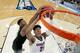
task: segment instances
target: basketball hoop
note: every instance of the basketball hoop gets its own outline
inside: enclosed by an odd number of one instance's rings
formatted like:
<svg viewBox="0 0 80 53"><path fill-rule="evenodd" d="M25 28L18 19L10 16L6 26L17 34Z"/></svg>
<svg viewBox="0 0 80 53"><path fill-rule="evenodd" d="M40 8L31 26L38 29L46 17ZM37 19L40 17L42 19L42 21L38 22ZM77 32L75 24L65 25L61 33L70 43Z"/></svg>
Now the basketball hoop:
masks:
<svg viewBox="0 0 80 53"><path fill-rule="evenodd" d="M40 15L41 21L47 29L51 31L59 36L72 41L79 42L80 40L80 35L78 34L73 33L63 30L62 30L58 28L53 25L50 24L43 18L44 14L45 16L47 12L52 13L58 12L62 13L66 13L71 14L76 16L80 16L80 14L77 14L69 11L59 10L44 10L46 11L42 11Z"/></svg>

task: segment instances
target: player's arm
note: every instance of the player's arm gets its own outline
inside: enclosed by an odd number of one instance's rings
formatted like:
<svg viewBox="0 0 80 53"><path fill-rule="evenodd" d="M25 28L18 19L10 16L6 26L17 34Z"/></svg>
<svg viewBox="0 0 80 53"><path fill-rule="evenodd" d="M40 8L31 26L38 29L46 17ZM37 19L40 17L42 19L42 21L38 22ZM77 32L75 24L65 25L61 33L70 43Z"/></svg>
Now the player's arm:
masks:
<svg viewBox="0 0 80 53"><path fill-rule="evenodd" d="M24 26L21 31L22 36L23 35L26 35L27 39L32 42L36 41L35 40L32 34L31 33L32 30L36 23L38 22L39 18L38 16L34 21L32 21L34 22L29 25Z"/></svg>
<svg viewBox="0 0 80 53"><path fill-rule="evenodd" d="M38 17L39 13L40 12L36 12L35 14L30 20L28 24L28 25L32 24L34 20Z"/></svg>
<svg viewBox="0 0 80 53"><path fill-rule="evenodd" d="M43 34L42 32L42 36L46 39L46 37L48 36L45 31Z"/></svg>

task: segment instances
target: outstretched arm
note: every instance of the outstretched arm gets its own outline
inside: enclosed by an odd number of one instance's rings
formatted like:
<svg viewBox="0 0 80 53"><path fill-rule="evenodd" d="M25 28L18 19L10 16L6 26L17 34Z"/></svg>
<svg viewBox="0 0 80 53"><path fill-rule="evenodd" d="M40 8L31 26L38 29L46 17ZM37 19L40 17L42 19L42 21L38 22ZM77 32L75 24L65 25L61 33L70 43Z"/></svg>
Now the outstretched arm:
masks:
<svg viewBox="0 0 80 53"><path fill-rule="evenodd" d="M48 36L45 31L43 34L42 32L42 36L46 39L46 37Z"/></svg>
<svg viewBox="0 0 80 53"><path fill-rule="evenodd" d="M33 21L37 18L38 14L37 12L31 19L28 24L26 22L26 25L22 28L21 32L20 32L22 36L26 35L26 30L28 26L32 23L33 23Z"/></svg>
<svg viewBox="0 0 80 53"><path fill-rule="evenodd" d="M36 18L33 22L33 23L28 26L25 30L26 30L26 34L25 32L26 36L30 42L34 42L35 40L35 39L31 33L32 30L36 23L38 22L39 18ZM25 27L26 27L26 26L25 25Z"/></svg>
<svg viewBox="0 0 80 53"><path fill-rule="evenodd" d="M32 30L34 26L38 21L39 20L38 13L36 13L36 15L30 20L29 24L25 24L27 25L23 27L20 33L22 34L20 35L26 35L26 36L28 39L29 40L33 42L35 40L31 33Z"/></svg>
<svg viewBox="0 0 80 53"><path fill-rule="evenodd" d="M25 25L21 31L21 35L24 35L22 36L26 35L26 31L27 27L33 23L33 22L38 16L40 12L40 10L38 10L35 14L30 20L28 24L26 22L26 27Z"/></svg>
<svg viewBox="0 0 80 53"><path fill-rule="evenodd" d="M34 20L38 17L39 13L39 11L36 13L35 14L30 20L28 24L29 26L32 22L33 23Z"/></svg>

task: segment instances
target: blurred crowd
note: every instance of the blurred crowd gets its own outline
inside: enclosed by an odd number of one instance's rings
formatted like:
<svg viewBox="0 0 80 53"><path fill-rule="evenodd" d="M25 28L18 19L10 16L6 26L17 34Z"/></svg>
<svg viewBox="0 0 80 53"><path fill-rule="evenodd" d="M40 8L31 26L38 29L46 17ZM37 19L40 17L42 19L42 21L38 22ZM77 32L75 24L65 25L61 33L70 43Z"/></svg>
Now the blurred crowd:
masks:
<svg viewBox="0 0 80 53"><path fill-rule="evenodd" d="M64 4L64 2L68 2L72 4L75 4L78 9L80 9L80 0L61 0L61 4Z"/></svg>

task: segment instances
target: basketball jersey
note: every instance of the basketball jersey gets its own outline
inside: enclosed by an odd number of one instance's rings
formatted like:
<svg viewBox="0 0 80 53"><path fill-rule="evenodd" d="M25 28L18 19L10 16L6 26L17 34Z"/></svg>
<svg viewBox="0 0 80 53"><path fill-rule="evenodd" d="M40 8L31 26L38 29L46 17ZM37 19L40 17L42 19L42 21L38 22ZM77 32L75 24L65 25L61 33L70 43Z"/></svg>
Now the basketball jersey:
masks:
<svg viewBox="0 0 80 53"><path fill-rule="evenodd" d="M42 37L42 41L39 40L35 37L36 40L35 41L30 47L30 52L33 53L42 53L44 51L45 41L44 37Z"/></svg>
<svg viewBox="0 0 80 53"><path fill-rule="evenodd" d="M20 33L21 30L19 30L16 38L14 39L13 44L12 46L13 50L21 50L22 49L22 45L23 45L27 38L28 37L24 36L22 37Z"/></svg>

